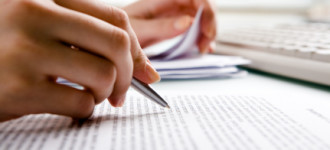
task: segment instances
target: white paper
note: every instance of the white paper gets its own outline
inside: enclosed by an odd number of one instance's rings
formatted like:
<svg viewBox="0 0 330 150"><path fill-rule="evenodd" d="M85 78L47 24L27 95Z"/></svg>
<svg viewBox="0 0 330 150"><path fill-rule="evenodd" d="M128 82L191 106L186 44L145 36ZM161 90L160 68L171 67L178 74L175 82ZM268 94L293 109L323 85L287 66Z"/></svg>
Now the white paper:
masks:
<svg viewBox="0 0 330 150"><path fill-rule="evenodd" d="M154 45L151 47L145 49L145 52L148 57L153 60L171 60L176 59L180 57L184 57L187 55L197 55L198 53L198 49L196 45L198 38L200 34L200 25L203 9L201 6L195 16L194 21L190 28L183 34L176 37L172 39L166 40Z"/></svg>
<svg viewBox="0 0 330 150"><path fill-rule="evenodd" d="M163 80L170 79L189 79L212 78L221 78L236 77L248 74L246 73L248 72L237 69L231 72L226 71L225 73L223 67L233 67L238 65L242 65L250 63L249 61L240 57L213 55L208 54L206 55L200 55L197 45L200 34L201 19L203 8L201 7L196 14L195 19L191 27L183 34L176 37L151 46L145 49L146 55L150 58L151 62L160 75Z"/></svg>
<svg viewBox="0 0 330 150"><path fill-rule="evenodd" d="M261 96L219 95L187 94L174 95L169 93L164 97L171 106L170 110L164 109L152 102L134 93L129 93L126 103L123 108L112 108L106 101L96 107L93 117L85 122L72 121L70 118L46 114L42 115L31 115L15 120L0 124L0 149L13 150L29 149L36 150L102 150L106 149L117 150L159 150L180 149L185 150L196 149L200 150L237 149L245 150L250 149L274 150L279 149L297 150L306 149L330 149L330 118L329 103L322 104L312 103L300 100L273 98L269 98Z"/></svg>
<svg viewBox="0 0 330 150"><path fill-rule="evenodd" d="M176 59L169 61L152 61L153 65L159 73L163 81L164 80L168 80L189 79L214 78L230 78L246 76L247 72L243 70L238 69L235 65L240 65L249 64L251 61L244 59L240 57L232 56L206 55L195 55L197 56L178 59Z"/></svg>
<svg viewBox="0 0 330 150"><path fill-rule="evenodd" d="M163 71L158 73L161 75L161 76L175 74L173 75L178 74L183 74L187 73L190 74L194 74L199 75L197 74L202 74L199 69L190 69L186 71L184 70L178 69L180 70L176 70L172 69L174 70ZM220 69L216 68L214 68L204 69L208 72L212 74L212 73L215 74L219 74L235 72L239 71L240 70L235 67L224 67Z"/></svg>
<svg viewBox="0 0 330 150"><path fill-rule="evenodd" d="M180 73L164 72L166 73L160 72L161 79L164 80L181 80L200 79L211 79L215 78L219 79L236 78L243 77L247 75L248 74L246 71L242 70L240 70L236 68L237 71L228 72L226 71L222 71L222 69L215 69L207 73L203 73L203 71L199 70L195 70L201 73L185 73L187 72Z"/></svg>
<svg viewBox="0 0 330 150"><path fill-rule="evenodd" d="M244 59L240 57L232 56L209 55L198 55L198 56L180 59L168 61L160 61L162 62L154 61L152 63L153 65L158 71L167 70L190 69L206 68L217 68L230 67L238 65L243 65L248 64L251 62L248 60Z"/></svg>

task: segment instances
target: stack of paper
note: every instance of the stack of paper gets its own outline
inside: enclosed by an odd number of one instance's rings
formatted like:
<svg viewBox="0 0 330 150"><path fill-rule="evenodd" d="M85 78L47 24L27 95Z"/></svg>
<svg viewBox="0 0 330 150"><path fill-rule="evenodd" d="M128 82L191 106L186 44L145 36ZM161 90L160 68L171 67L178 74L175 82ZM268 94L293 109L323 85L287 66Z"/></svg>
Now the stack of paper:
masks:
<svg viewBox="0 0 330 150"><path fill-rule="evenodd" d="M203 55L199 54L198 48L196 44L199 37L200 29L200 22L203 8L200 8L197 13L195 17L195 21L187 32L181 35L169 40L156 44L145 49L146 55L150 58L151 62L159 73L163 79L190 79L224 77L235 77L245 75L246 71L241 70L236 67L238 65L242 65L250 63L250 61L240 57L232 56L210 55L212 54Z"/></svg>

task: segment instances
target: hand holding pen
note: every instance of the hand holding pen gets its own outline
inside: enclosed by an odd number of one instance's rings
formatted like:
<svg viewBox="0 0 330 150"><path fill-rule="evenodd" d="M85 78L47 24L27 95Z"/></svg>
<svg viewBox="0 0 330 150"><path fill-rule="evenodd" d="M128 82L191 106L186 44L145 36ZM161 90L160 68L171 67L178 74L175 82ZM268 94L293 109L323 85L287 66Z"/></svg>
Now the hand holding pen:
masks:
<svg viewBox="0 0 330 150"><path fill-rule="evenodd" d="M152 67L143 53L134 32L131 27L126 13L121 9L93 0L35 0L31 1L23 0L0 1L0 43L1 47L0 60L1 67L0 82L0 122L30 114L47 113L63 115L78 118L85 118L92 114L95 105L107 98L113 106L120 106L124 104L125 94L131 83L132 75L146 83L151 83L159 80L159 75ZM58 76L83 86L85 88L81 90L55 83Z"/></svg>

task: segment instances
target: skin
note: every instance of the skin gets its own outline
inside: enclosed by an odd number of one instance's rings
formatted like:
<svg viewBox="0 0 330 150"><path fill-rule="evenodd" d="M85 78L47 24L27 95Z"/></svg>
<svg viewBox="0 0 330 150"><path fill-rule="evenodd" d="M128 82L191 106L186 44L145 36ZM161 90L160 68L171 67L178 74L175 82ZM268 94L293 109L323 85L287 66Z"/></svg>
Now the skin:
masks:
<svg viewBox="0 0 330 150"><path fill-rule="evenodd" d="M212 51L216 32L215 17L214 9L208 0L141 0L124 8L125 11L94 0L0 0L0 69L0 121L14 119L28 114L49 113L69 116L75 118L86 118L91 115L96 104L108 99L113 106L118 107L124 105L125 95L133 75L144 82L149 83L159 81L159 76L141 50L140 44L144 47L162 40L170 38L185 32L190 26L193 21L193 17L200 6L204 7L202 19L201 34L198 44L202 53ZM84 86L83 91L55 83L58 76Z"/></svg>
<svg viewBox="0 0 330 150"><path fill-rule="evenodd" d="M216 26L215 11L213 1L207 0L140 0L124 8L123 8L127 13L130 19L132 26L136 33L140 43L142 47L145 47L160 41L166 39L176 36L185 32L189 28L193 21L195 15L200 6L204 7L201 24L201 32L200 37L198 43L197 43L202 54L203 53L212 52L215 47Z"/></svg>
<svg viewBox="0 0 330 150"><path fill-rule="evenodd" d="M131 78L134 76L147 83L151 83L159 80L159 76L143 53L136 36L129 22L129 18L123 10L106 5L100 1L90 0L0 0L0 69L0 121L3 121L23 116L28 114L49 113L69 116L75 118L85 118L91 115L95 105L107 98L113 106L122 106L125 99L125 94L130 85ZM64 85L60 85L55 82L58 76L84 86L83 90L75 89Z"/></svg>

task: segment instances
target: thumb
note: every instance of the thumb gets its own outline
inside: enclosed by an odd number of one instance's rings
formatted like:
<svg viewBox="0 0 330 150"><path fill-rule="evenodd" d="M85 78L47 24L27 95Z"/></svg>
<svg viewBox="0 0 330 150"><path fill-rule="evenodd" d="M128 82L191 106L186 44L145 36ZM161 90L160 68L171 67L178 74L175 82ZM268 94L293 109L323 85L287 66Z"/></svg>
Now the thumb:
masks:
<svg viewBox="0 0 330 150"><path fill-rule="evenodd" d="M171 17L162 18L148 19L135 19L131 20L134 30L136 33L138 37L140 43L142 47L145 47L152 44L166 39L171 38L183 33L189 28L193 21L193 17L186 15L181 15L183 16Z"/></svg>

